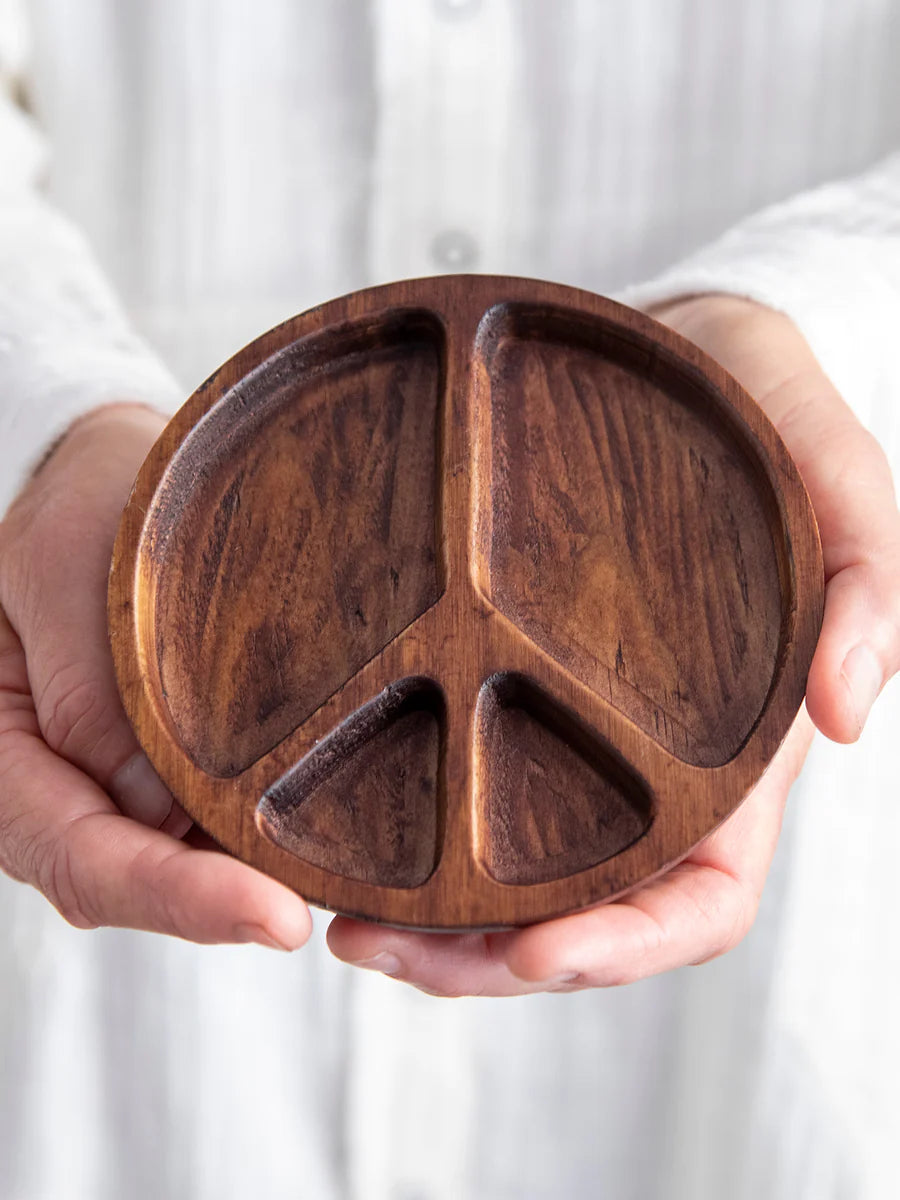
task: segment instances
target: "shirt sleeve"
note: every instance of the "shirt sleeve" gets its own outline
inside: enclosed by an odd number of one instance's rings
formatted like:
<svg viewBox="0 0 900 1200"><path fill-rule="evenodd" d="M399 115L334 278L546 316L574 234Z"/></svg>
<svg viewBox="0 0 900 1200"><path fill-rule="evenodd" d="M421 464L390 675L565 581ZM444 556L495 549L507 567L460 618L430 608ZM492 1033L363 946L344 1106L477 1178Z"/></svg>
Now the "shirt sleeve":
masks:
<svg viewBox="0 0 900 1200"><path fill-rule="evenodd" d="M5 509L46 450L77 417L98 406L115 401L133 401L172 411L182 399L178 386L166 368L136 334L80 232L40 194L48 160L48 147L35 122L16 101L22 87L19 57L20 33L0 10L0 514Z"/></svg>
<svg viewBox="0 0 900 1200"><path fill-rule="evenodd" d="M715 241L672 266L656 278L625 289L617 298L639 309L689 293L725 292L745 296L787 314L802 332L828 375L863 422L884 438L896 434L897 340L900 329L900 153L894 153L860 176L830 183L777 204L745 219Z"/></svg>

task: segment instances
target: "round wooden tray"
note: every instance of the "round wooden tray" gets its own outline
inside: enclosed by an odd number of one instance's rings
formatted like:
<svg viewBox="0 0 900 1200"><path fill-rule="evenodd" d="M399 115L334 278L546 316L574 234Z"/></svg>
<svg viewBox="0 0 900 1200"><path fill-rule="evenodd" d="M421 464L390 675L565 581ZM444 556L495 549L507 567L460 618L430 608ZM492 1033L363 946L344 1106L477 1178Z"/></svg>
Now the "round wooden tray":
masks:
<svg viewBox="0 0 900 1200"><path fill-rule="evenodd" d="M124 706L152 763L190 815L228 850L329 909L401 925L447 930L530 923L617 895L676 862L732 812L766 768L802 701L823 607L823 571L815 518L798 472L774 429L752 399L718 365L676 334L636 312L582 291L522 279L459 275L404 282L351 295L301 315L258 338L211 377L172 419L141 469L116 540L109 590L110 635Z"/></svg>

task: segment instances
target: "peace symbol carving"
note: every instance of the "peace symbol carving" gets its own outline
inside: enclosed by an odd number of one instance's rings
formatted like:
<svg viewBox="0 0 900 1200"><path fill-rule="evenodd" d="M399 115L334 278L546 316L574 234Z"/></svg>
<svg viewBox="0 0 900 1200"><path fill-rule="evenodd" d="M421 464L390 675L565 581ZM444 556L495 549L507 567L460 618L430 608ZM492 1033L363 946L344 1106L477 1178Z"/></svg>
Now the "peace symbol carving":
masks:
<svg viewBox="0 0 900 1200"><path fill-rule="evenodd" d="M109 628L123 702L149 758L190 815L228 850L330 909L403 925L460 930L527 923L615 896L674 863L734 810L765 769L801 704L823 611L822 561L813 512L794 463L762 411L721 368L689 343L640 314L583 291L514 278L457 276L406 282L353 294L296 317L256 340L213 375L172 419L142 468L120 526L110 575Z"/></svg>

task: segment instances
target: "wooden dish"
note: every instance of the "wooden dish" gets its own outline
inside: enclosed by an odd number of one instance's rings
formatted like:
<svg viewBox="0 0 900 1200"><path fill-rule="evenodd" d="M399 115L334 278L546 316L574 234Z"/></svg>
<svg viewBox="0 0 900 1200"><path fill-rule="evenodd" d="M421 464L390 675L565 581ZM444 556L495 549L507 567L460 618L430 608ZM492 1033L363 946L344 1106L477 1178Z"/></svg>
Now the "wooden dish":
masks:
<svg viewBox="0 0 900 1200"><path fill-rule="evenodd" d="M259 338L214 374L172 419L140 471L117 537L108 594L111 639L123 702L150 760L184 807L223 847L329 909L406 926L463 930L529 923L615 896L674 864L734 810L765 769L801 704L824 605L821 553L811 506L797 470L772 425L738 384L697 348L645 316L588 293L524 279L460 276L418 280L356 293L296 317Z"/></svg>

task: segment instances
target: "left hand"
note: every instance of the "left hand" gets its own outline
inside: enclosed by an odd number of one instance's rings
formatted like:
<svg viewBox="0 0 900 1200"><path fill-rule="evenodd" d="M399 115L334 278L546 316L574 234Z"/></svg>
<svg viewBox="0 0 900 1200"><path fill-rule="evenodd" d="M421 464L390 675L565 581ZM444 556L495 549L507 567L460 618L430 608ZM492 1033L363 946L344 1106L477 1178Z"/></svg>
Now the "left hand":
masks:
<svg viewBox="0 0 900 1200"><path fill-rule="evenodd" d="M340 959L384 972L439 995L506 995L622 984L683 965L704 962L736 946L752 925L777 841L788 792L803 764L816 726L835 742L855 741L879 691L900 666L900 520L887 458L829 382L799 331L787 317L748 300L712 294L673 302L651 313L696 343L734 375L773 421L801 471L819 523L826 576L825 618L808 680L806 704L768 770L735 813L668 873L612 902L526 928L499 933L455 935L400 931L346 918L334 918L328 933L329 946Z"/></svg>

